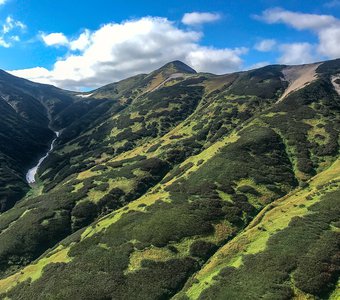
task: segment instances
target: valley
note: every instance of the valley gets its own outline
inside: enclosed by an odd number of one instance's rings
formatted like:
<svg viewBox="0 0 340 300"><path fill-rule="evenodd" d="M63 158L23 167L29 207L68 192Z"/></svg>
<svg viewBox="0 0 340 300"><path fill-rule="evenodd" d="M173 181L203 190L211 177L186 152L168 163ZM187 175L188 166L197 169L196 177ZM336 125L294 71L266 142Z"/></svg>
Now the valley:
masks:
<svg viewBox="0 0 340 300"><path fill-rule="evenodd" d="M49 153L53 150L55 141L59 136L60 132L56 131L55 132L55 138L52 140L50 148L46 154L42 157L39 160L37 164L37 165L30 169L28 171L26 175L26 180L28 184L33 184L36 182L35 177L37 173L38 169L44 160L48 157Z"/></svg>

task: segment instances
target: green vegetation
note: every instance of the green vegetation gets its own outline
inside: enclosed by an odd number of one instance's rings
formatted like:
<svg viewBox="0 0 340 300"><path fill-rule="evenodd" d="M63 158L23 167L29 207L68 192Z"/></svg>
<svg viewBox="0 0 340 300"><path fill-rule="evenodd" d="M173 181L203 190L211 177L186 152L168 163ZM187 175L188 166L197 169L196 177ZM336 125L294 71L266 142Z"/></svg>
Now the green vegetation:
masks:
<svg viewBox="0 0 340 300"><path fill-rule="evenodd" d="M52 87L38 85L28 91L21 112L15 111L4 101L0 101L0 108L6 116L6 124L0 123L0 138L8 142L0 150L0 198L2 212L0 216L0 297L10 299L174 299L318 299L335 298L339 272L338 251L339 232L340 166L339 162L340 98L331 84L330 76L339 71L338 61L319 65L317 79L277 102L289 84L282 79L284 66L270 66L250 71L220 76L198 73L180 62L172 62L149 74L142 74L95 90L88 98L77 97L75 93L61 91ZM34 155L43 152L51 138L50 128L63 130L54 149L38 170L39 184L31 190L24 181L25 172L35 159ZM24 131L23 148L27 156L20 156L21 163L12 151L19 143L2 132L3 128L20 140ZM26 82L11 78L21 84L20 93L28 89ZM37 100L37 90L45 95Z"/></svg>
<svg viewBox="0 0 340 300"><path fill-rule="evenodd" d="M320 202L310 207L311 213L304 216L293 218L288 227L274 234L269 238L265 250L253 255L249 254L243 257L241 267L227 267L221 270L215 278L216 283L201 294L200 299L226 299L239 297L243 299L253 298L278 299L290 299L294 294L294 290L291 286L293 281L293 286L303 292L324 298L334 289L339 269L337 265L336 256L338 252L339 233L330 230L330 223L339 222L339 209L340 189L321 197ZM247 281L247 289L242 285Z"/></svg>
<svg viewBox="0 0 340 300"><path fill-rule="evenodd" d="M239 283L235 285L238 294L245 298L254 298L263 297L271 288L277 289L277 294L270 292L271 297L285 298L280 296L279 289L288 291L287 298L291 298L293 294L302 296L304 290L298 284L294 277L300 269L305 267L304 261L309 260L310 252L318 251L317 242L324 233L327 237L330 231L333 236L333 243L338 233L332 229L337 225L339 216L337 209L340 178L340 161L338 160L332 167L318 175L310 181L307 189L298 190L267 206L250 224L244 231L233 240L222 247L198 273L195 278L188 281L188 285L184 290L189 298L196 299L200 297L226 298L225 294L234 289L229 285L221 282L224 271L231 270L230 276L236 276L235 281L244 282L243 280L254 283L247 289L243 289ZM324 259L319 260L320 257L314 257L314 266L309 270L319 272L317 267L332 259L334 263L331 268L332 276L322 283L328 292L333 289L338 268L333 258L334 248L331 242L322 245L328 245L330 252L324 251ZM325 297L324 292L313 291L308 293ZM304 230L318 230L323 234L315 234ZM316 285L321 284L322 278L315 278ZM305 275L305 279L312 280L313 276L320 275ZM288 259L290 259L294 267L289 269ZM314 213L320 213L322 208L322 216L317 217ZM301 260L298 270L295 262ZM332 214L327 213L332 204ZM226 287L227 291L221 292L221 287ZM305 268L303 274L311 274ZM268 274L262 282L263 274ZM286 258L288 270L284 272L286 265ZM323 200L332 202L327 204ZM280 275L284 276L279 281Z"/></svg>

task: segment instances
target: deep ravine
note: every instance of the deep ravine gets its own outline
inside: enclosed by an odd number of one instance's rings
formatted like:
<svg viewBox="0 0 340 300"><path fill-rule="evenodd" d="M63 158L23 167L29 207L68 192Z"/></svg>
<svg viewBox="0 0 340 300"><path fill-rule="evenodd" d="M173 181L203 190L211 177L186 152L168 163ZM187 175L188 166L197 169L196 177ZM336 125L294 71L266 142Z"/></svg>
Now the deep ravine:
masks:
<svg viewBox="0 0 340 300"><path fill-rule="evenodd" d="M38 169L42 162L48 157L49 153L53 150L55 142L59 136L60 134L60 132L59 131L55 131L55 135L56 137L52 140L50 148L46 154L42 157L39 160L37 164L37 165L30 169L28 171L26 175L26 180L28 184L33 184L36 182L35 177Z"/></svg>

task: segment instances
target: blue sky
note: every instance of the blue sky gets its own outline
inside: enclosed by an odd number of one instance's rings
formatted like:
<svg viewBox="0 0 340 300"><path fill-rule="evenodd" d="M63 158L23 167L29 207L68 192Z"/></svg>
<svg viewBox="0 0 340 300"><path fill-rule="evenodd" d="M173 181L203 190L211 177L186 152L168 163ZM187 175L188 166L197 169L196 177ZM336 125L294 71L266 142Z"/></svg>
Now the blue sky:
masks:
<svg viewBox="0 0 340 300"><path fill-rule="evenodd" d="M13 72L13 74L41 82L51 83L64 88L79 90L86 90L142 72L148 72L171 60L178 59L182 60L198 70L220 74L246 69L272 63L297 64L340 57L340 0L319 1L277 0L241 0L237 1L215 0L130 1L112 0L83 1L13 0L0 0L0 22L2 29L0 36L0 68Z"/></svg>

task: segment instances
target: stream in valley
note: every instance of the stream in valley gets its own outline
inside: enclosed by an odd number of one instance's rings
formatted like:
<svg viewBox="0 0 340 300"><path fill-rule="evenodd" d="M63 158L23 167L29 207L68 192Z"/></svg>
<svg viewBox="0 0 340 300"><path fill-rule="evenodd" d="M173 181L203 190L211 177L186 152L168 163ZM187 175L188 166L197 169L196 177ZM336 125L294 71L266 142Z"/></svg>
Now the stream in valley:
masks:
<svg viewBox="0 0 340 300"><path fill-rule="evenodd" d="M34 168L29 169L26 175L26 180L29 184L33 184L36 182L35 177L39 167L44 160L48 157L49 153L53 150L55 142L59 136L60 134L60 132L59 131L55 131L55 138L52 140L50 148L46 154L42 157L39 160L36 166L32 167Z"/></svg>

